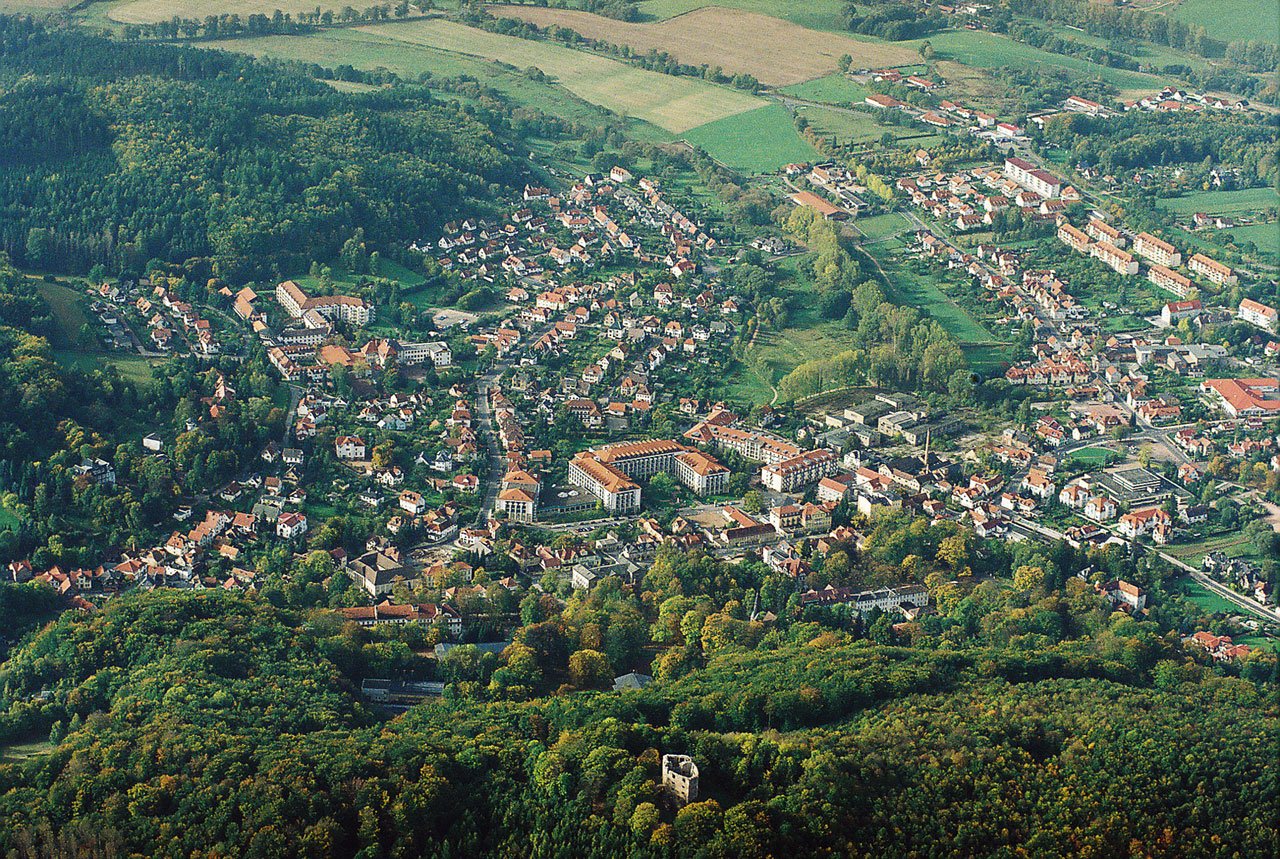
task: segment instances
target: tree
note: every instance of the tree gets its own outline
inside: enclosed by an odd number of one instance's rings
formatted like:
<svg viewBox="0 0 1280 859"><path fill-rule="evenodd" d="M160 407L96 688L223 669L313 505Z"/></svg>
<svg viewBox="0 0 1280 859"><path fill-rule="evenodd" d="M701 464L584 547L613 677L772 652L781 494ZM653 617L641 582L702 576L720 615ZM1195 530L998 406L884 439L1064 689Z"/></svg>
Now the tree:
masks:
<svg viewBox="0 0 1280 859"><path fill-rule="evenodd" d="M569 657L569 672L571 681L578 689L603 689L611 680L613 675L607 659L602 652L592 649L583 649L575 652Z"/></svg>
<svg viewBox="0 0 1280 859"><path fill-rule="evenodd" d="M746 512L752 514L757 514L761 512L763 508L763 502L761 494L755 490L750 490L743 496L742 509Z"/></svg>

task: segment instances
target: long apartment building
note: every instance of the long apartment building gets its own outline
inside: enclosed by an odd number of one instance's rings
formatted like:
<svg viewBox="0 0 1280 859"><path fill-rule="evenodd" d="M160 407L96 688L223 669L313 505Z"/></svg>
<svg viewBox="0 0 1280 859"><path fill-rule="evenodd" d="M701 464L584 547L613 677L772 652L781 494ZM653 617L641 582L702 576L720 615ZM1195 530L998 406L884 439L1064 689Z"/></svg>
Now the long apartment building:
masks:
<svg viewBox="0 0 1280 859"><path fill-rule="evenodd" d="M1172 293L1180 298L1185 298L1195 286L1194 282L1185 276L1162 265L1156 264L1150 267L1148 271L1148 280L1154 285Z"/></svg>
<svg viewBox="0 0 1280 859"><path fill-rule="evenodd" d="M826 449L818 449L806 452L792 458L764 466L761 471L762 483L769 489L776 492L789 492L818 481L839 469L839 457L833 452Z"/></svg>
<svg viewBox="0 0 1280 859"><path fill-rule="evenodd" d="M1126 242L1125 236L1119 229L1098 218L1091 218L1086 227L1086 233L1095 240L1107 242L1117 248L1123 248Z"/></svg>
<svg viewBox="0 0 1280 859"><path fill-rule="evenodd" d="M1083 231L1064 221L1059 227L1057 233L1058 239L1077 252L1088 253L1091 242L1089 236Z"/></svg>
<svg viewBox="0 0 1280 859"><path fill-rule="evenodd" d="M1090 255L1099 260L1115 271L1123 275L1137 275L1139 263L1130 253L1119 249L1105 241L1097 241L1090 248Z"/></svg>
<svg viewBox="0 0 1280 859"><path fill-rule="evenodd" d="M1233 270L1228 266L1199 253L1192 255L1188 263L1188 268L1192 271L1201 275L1213 283L1219 285L1233 286L1237 283L1238 279Z"/></svg>
<svg viewBox="0 0 1280 859"><path fill-rule="evenodd" d="M720 493L727 489L730 471L712 457L672 440L652 440L640 442L624 442L578 453L569 464L569 482L596 496L611 513L629 513L639 510L642 490L636 481L661 473L670 474L699 495Z"/></svg>
<svg viewBox="0 0 1280 859"><path fill-rule="evenodd" d="M1020 158L1007 158L1004 163L1003 174L1015 182L1046 199L1053 199L1059 196L1063 185L1062 181L1048 172Z"/></svg>
<svg viewBox="0 0 1280 859"><path fill-rule="evenodd" d="M685 438L699 443L712 445L720 450L731 450L748 459L771 464L792 458L801 454L801 449L794 444L773 434L754 430L746 430L703 422L685 433Z"/></svg>
<svg viewBox="0 0 1280 859"><path fill-rule="evenodd" d="M1153 263L1168 267L1175 267L1181 265L1181 255L1173 245L1146 232L1141 232L1134 238L1133 249L1135 253Z"/></svg>
<svg viewBox="0 0 1280 859"><path fill-rule="evenodd" d="M327 319L337 319L350 324L362 326L368 323L372 317L372 309L362 298L340 295L309 297L295 281L288 280L280 283L276 289L276 299L291 317L306 319L317 316Z"/></svg>
<svg viewBox="0 0 1280 859"><path fill-rule="evenodd" d="M1269 331L1275 330L1277 319L1277 309L1251 299L1245 298L1241 302L1238 308L1237 315L1241 320Z"/></svg>

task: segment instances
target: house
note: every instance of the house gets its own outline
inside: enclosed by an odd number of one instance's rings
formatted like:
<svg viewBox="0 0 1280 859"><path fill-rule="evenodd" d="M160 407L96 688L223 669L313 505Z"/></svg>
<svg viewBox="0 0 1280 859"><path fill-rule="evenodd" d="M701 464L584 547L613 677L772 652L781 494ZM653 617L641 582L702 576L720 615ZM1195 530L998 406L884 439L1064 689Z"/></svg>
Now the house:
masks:
<svg viewBox="0 0 1280 859"><path fill-rule="evenodd" d="M1109 521L1117 515L1118 507L1113 500L1105 496L1093 496L1083 506L1083 515L1090 519L1100 522Z"/></svg>
<svg viewBox="0 0 1280 859"><path fill-rule="evenodd" d="M307 527L307 517L301 512L289 511L281 514L276 521L276 534L283 539L290 540L305 534Z"/></svg>
<svg viewBox="0 0 1280 859"><path fill-rule="evenodd" d="M1184 319L1193 319L1202 314L1203 308L1201 301L1196 299L1165 303L1161 311L1161 320L1164 326L1169 327Z"/></svg>
<svg viewBox="0 0 1280 859"><path fill-rule="evenodd" d="M339 460L366 460L366 446L364 440L357 436L339 436L335 441L335 454Z"/></svg>

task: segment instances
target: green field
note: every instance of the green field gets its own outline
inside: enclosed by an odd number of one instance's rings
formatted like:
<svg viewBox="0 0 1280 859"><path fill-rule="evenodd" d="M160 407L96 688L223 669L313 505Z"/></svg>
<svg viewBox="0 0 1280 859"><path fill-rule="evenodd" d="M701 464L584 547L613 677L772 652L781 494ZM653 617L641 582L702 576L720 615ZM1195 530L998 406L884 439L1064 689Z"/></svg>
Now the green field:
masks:
<svg viewBox="0 0 1280 859"><path fill-rule="evenodd" d="M968 345L961 348L973 372L986 376L1003 372L1010 363L1009 347L994 345Z"/></svg>
<svg viewBox="0 0 1280 859"><path fill-rule="evenodd" d="M633 116L676 133L763 106L765 101L755 96L688 77L677 77L644 70L610 59L553 44L492 33L445 20L429 19L416 21L360 27L357 31L385 41L383 52L392 57L401 45L435 48L502 62L521 69L536 67L576 96L625 116Z"/></svg>
<svg viewBox="0 0 1280 859"><path fill-rule="evenodd" d="M1181 0L1170 13L1172 17L1193 25L1203 26L1210 37L1225 41L1240 40L1267 41L1274 42L1280 38L1280 5L1273 0Z"/></svg>
<svg viewBox="0 0 1280 859"><path fill-rule="evenodd" d="M788 163L809 161L815 157L817 151L800 137L788 112L780 104L771 104L759 109L714 121L686 131L681 137L691 144L701 148L717 161L731 168L749 173L773 172Z"/></svg>
<svg viewBox="0 0 1280 859"><path fill-rule="evenodd" d="M710 6L738 9L776 17L812 29L837 31L856 39L862 38L855 34L848 34L843 25L845 0L805 0L801 3L794 0L641 0L639 7L643 15L650 20L662 20Z"/></svg>
<svg viewBox="0 0 1280 859"><path fill-rule="evenodd" d="M1210 591L1198 582L1188 577L1181 581L1181 592L1182 596L1208 613L1238 614L1242 612L1241 608L1230 601Z"/></svg>
<svg viewBox="0 0 1280 859"><path fill-rule="evenodd" d="M246 53L254 56L313 63L330 68L346 64L365 71L383 69L414 80L425 74L443 79L467 75L517 102L550 114L581 122L597 122L606 114L604 108L588 103L555 84L537 81L508 66L459 53L418 46L391 43L384 39L348 29L331 29L300 36L273 36L204 42L200 46ZM634 119L630 131L644 139L669 140L669 135L656 127Z"/></svg>
<svg viewBox="0 0 1280 859"><path fill-rule="evenodd" d="M1100 79L1122 90L1156 91L1164 83L1164 79L1146 74L1096 65L1085 60L1044 51L986 31L957 30L937 33L924 40L900 43L917 47L927 41L932 45L938 58L953 61L982 70L989 70L1004 67L1015 69L1062 69L1090 79Z"/></svg>
<svg viewBox="0 0 1280 859"><path fill-rule="evenodd" d="M0 761L9 762L18 762L27 761L33 758L49 754L55 747L45 739L26 742L17 742L0 746Z"/></svg>
<svg viewBox="0 0 1280 859"><path fill-rule="evenodd" d="M1257 561L1261 560L1254 546L1242 533L1237 531L1213 536L1197 542L1169 546L1164 549L1167 553L1190 565L1198 566L1206 555L1214 551L1220 551L1230 557L1240 557Z"/></svg>
<svg viewBox="0 0 1280 859"><path fill-rule="evenodd" d="M269 16L276 10L292 14L322 10L340 11L348 3L308 0L134 0L113 5L108 13L109 19L123 23L150 23L167 20L173 17L202 19L211 14L238 14L243 20L254 14L264 14Z"/></svg>
<svg viewBox="0 0 1280 859"><path fill-rule="evenodd" d="M856 226L869 240L874 241L898 235L911 229L909 221L901 214L894 212L860 219L856 221Z"/></svg>
<svg viewBox="0 0 1280 859"><path fill-rule="evenodd" d="M1071 453L1070 458L1078 464L1091 467L1105 465L1110 457L1115 456L1115 451L1102 447L1093 446L1080 449Z"/></svg>
<svg viewBox="0 0 1280 859"><path fill-rule="evenodd" d="M915 130L903 127L879 125L870 114L848 112L840 110L800 105L796 108L798 114L806 118L815 132L827 137L834 136L839 143L867 143L879 140L887 132L895 137L913 134Z"/></svg>
<svg viewBox="0 0 1280 859"><path fill-rule="evenodd" d="M885 295L894 303L917 308L923 313L935 319L961 344L991 344L998 340L964 309L950 300L932 277L919 274L892 252L902 247L899 241L890 241L866 246L865 251L880 263L889 282Z"/></svg>
<svg viewBox="0 0 1280 859"><path fill-rule="evenodd" d="M1280 196L1274 188L1262 187L1225 191L1203 191L1158 201L1160 207L1178 214L1191 214L1199 212L1214 215L1235 215L1250 214L1271 208L1280 208Z"/></svg>
<svg viewBox="0 0 1280 859"><path fill-rule="evenodd" d="M54 350L54 356L58 362L68 367L73 367L87 372L99 369L108 364L116 367L122 378L140 384L151 383L153 362L160 359L149 359L139 355L119 353L115 354L101 354L70 350Z"/></svg>
<svg viewBox="0 0 1280 859"><path fill-rule="evenodd" d="M84 295L60 283L40 283L38 291L50 308L57 324L57 334L53 345L68 348L77 345L82 327L92 324L84 308Z"/></svg>
<svg viewBox="0 0 1280 859"><path fill-rule="evenodd" d="M838 73L782 88L779 92L801 99L829 104L844 105L862 102L871 92L865 87L842 74Z"/></svg>
<svg viewBox="0 0 1280 859"><path fill-rule="evenodd" d="M1280 223L1271 223L1232 228L1228 232L1237 242L1250 241L1256 245L1260 253L1270 256L1268 262L1272 265L1280 264Z"/></svg>

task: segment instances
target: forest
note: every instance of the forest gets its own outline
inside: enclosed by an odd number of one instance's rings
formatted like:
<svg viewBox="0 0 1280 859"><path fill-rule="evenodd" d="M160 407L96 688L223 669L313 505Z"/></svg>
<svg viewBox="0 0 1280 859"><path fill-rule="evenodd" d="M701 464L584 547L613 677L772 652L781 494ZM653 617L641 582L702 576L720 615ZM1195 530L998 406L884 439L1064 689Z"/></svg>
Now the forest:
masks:
<svg viewBox="0 0 1280 859"><path fill-rule="evenodd" d="M170 46L115 42L73 30L48 30L28 19L0 18L0 162L21 167L0 172L0 248L25 267L80 274L101 263L112 272L139 273L151 258L174 262L210 257L217 274L232 280L271 275L334 257L359 228L372 248L393 252L433 232L461 211L475 212L521 178L505 129L488 127L463 108L442 102L424 87L404 86L391 93L343 94L312 78L237 55Z"/></svg>
<svg viewBox="0 0 1280 859"><path fill-rule="evenodd" d="M168 593L118 600L95 616L65 615L31 641L4 668L0 736L8 740L47 730L55 748L44 757L0 765L0 846L16 855L463 856L598 856L934 855L939 844L965 854L1267 856L1274 847L1274 699L1263 687L1166 656L1144 671L1125 654L1067 657L1047 649L929 651L877 646L805 622L766 632L754 651L728 639L708 649L704 668L628 693L589 692L523 701L452 691L392 722L383 722L352 695L354 678L338 668L357 644L350 629L239 595ZM691 753L701 767L701 800L676 811L663 804L655 784L659 755ZM513 644L500 671L519 672L544 656Z"/></svg>

